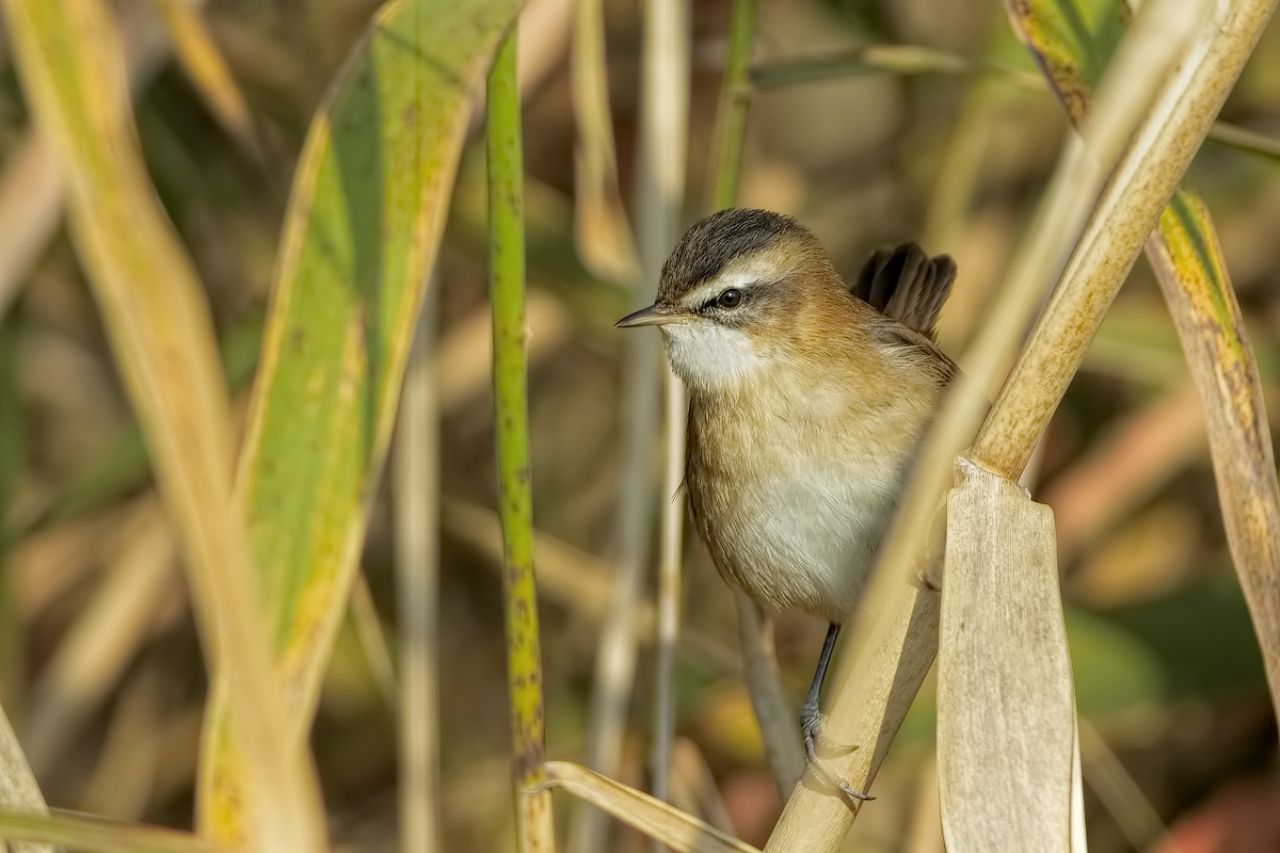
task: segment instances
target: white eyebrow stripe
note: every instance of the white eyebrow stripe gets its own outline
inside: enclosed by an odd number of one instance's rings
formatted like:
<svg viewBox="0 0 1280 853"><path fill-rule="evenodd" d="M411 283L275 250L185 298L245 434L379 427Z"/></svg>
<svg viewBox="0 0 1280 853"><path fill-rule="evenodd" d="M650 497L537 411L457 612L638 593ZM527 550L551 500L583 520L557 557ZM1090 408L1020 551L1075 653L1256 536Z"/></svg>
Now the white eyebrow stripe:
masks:
<svg viewBox="0 0 1280 853"><path fill-rule="evenodd" d="M758 255L733 260L720 272L697 287L685 294L681 301L690 307L703 305L724 290L729 288L746 289L771 282L783 277L786 273L779 265L776 260L768 255Z"/></svg>
<svg viewBox="0 0 1280 853"><path fill-rule="evenodd" d="M685 294L680 301L690 306L701 306L729 288L746 289L762 283L757 277L750 275L744 270L732 270L726 273L721 273Z"/></svg>

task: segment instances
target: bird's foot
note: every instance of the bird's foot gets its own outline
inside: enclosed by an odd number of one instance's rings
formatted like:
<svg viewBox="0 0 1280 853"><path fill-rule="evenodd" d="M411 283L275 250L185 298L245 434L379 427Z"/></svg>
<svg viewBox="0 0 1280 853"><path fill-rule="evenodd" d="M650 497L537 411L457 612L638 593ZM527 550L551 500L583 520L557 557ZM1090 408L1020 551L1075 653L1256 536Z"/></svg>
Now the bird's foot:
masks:
<svg viewBox="0 0 1280 853"><path fill-rule="evenodd" d="M806 701L801 714L801 723L804 746L808 765L825 783L838 790L853 804L876 799L867 793L857 790L839 776L818 753L819 745L826 745L823 730L825 726L825 718L815 702Z"/></svg>

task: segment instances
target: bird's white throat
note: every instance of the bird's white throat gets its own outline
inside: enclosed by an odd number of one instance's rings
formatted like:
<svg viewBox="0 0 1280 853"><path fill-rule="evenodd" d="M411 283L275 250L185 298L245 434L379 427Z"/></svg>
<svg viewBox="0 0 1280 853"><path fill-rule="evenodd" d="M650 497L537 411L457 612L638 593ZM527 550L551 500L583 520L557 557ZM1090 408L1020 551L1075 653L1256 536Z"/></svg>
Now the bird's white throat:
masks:
<svg viewBox="0 0 1280 853"><path fill-rule="evenodd" d="M759 352L748 335L741 330L725 326L719 323L702 320L688 323L673 323L662 327L666 349L673 371L691 388L706 391L731 390L750 380L773 360L767 355Z"/></svg>

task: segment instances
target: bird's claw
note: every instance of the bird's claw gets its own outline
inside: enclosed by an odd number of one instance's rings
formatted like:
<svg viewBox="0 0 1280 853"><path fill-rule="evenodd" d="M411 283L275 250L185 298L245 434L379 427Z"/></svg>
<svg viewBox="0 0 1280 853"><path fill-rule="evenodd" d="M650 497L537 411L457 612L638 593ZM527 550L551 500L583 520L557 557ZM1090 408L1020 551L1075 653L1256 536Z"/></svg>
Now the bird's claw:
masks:
<svg viewBox="0 0 1280 853"><path fill-rule="evenodd" d="M803 708L801 718L802 735L808 764L825 783L838 790L848 799L859 803L875 799L875 797L854 788L841 778L818 753L818 746L824 742L823 731L825 727L825 718L814 703L806 702Z"/></svg>

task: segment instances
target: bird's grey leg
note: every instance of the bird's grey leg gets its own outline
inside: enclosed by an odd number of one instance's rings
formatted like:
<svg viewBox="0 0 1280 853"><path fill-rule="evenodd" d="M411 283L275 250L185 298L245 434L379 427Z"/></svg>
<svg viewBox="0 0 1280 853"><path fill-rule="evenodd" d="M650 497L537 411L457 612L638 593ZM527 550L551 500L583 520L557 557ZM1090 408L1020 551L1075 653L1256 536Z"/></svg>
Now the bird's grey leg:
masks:
<svg viewBox="0 0 1280 853"><path fill-rule="evenodd" d="M811 761L816 755L816 747L822 724L822 717L819 707L820 696L833 651L841 626L834 622L829 624L817 665L801 713L802 732L807 756Z"/></svg>
<svg viewBox="0 0 1280 853"><path fill-rule="evenodd" d="M839 778L817 754L817 747L822 738L824 719L819 707L820 696L833 651L840 629L840 623L830 623L808 693L801 712L801 724L806 756L810 764L826 782L837 788L852 800L865 801L875 798L857 790Z"/></svg>

